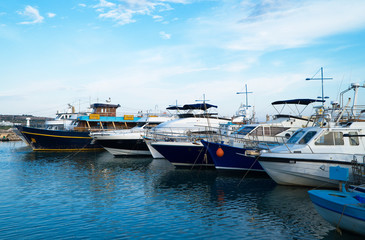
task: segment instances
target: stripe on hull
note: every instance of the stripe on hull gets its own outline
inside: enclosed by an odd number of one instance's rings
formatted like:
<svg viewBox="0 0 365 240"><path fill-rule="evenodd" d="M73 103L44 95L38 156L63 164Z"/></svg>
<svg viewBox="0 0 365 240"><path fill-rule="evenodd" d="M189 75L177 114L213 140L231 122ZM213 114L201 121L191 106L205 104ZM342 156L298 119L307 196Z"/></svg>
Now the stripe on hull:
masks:
<svg viewBox="0 0 365 240"><path fill-rule="evenodd" d="M351 162L336 160L321 160L309 159L291 158L281 158L269 157L265 157L259 156L259 161L264 162L271 162L286 163L293 164L291 163L304 162L310 162L321 163L336 164L340 164L347 165L351 166Z"/></svg>
<svg viewBox="0 0 365 240"><path fill-rule="evenodd" d="M88 134L88 132L62 131L42 129L25 127L21 126L17 126L19 131L26 141L32 148L35 151L88 151L95 150L99 151L103 149L101 145L92 143L92 139Z"/></svg>
<svg viewBox="0 0 365 240"><path fill-rule="evenodd" d="M64 138L78 138L89 139L93 139L90 137L84 137L70 136L54 135L45 134L35 133L25 131L21 131L21 133L32 135L43 136L49 137Z"/></svg>

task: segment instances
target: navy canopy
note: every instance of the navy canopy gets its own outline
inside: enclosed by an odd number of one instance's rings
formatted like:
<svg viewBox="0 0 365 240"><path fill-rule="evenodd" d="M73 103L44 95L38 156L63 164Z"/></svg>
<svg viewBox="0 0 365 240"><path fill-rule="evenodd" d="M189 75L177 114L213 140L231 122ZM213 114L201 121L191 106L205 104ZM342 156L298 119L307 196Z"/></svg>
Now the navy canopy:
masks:
<svg viewBox="0 0 365 240"><path fill-rule="evenodd" d="M314 102L325 102L325 100L313 99L292 99L290 100L284 100L272 102L272 105L289 104L293 104L308 105Z"/></svg>
<svg viewBox="0 0 365 240"><path fill-rule="evenodd" d="M166 108L169 110L206 110L212 107L218 108L217 107L217 106L205 103L199 103L197 104L186 104L182 107L177 106L173 106Z"/></svg>
<svg viewBox="0 0 365 240"><path fill-rule="evenodd" d="M197 104L186 104L182 107L185 109L196 109L205 110L210 108L213 107L217 108L217 106L205 103L199 103Z"/></svg>
<svg viewBox="0 0 365 240"><path fill-rule="evenodd" d="M91 105L91 108L102 108L100 107L107 108L117 108L121 106L118 104L102 103L95 103Z"/></svg>
<svg viewBox="0 0 365 240"><path fill-rule="evenodd" d="M168 107L165 109L170 110L184 110L184 108L179 106L170 106L172 107Z"/></svg>

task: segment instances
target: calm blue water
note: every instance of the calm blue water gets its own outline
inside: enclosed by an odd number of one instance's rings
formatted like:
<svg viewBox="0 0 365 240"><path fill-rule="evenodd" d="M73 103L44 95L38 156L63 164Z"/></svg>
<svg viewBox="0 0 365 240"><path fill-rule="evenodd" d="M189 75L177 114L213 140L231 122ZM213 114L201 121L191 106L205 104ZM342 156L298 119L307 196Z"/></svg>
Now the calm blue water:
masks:
<svg viewBox="0 0 365 240"><path fill-rule="evenodd" d="M95 153L46 153L34 152L21 142L1 142L0 150L0 239L129 239L133 238L144 239L299 239L355 239L359 237L345 233L341 236L315 212L305 188L278 186L268 178L250 176L242 180L242 175L222 173L212 170L186 170L176 169L166 160L154 160L150 158L115 158L107 152Z"/></svg>

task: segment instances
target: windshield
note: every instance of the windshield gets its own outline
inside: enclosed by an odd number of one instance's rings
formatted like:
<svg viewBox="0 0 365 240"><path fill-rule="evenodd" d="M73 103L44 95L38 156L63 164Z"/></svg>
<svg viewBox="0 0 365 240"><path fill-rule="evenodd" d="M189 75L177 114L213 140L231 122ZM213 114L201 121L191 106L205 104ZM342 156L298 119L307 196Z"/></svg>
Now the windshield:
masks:
<svg viewBox="0 0 365 240"><path fill-rule="evenodd" d="M307 143L316 135L317 131L306 131L303 129L301 129L294 133L294 135L286 142L289 143L294 144L296 143L301 144L305 144Z"/></svg>
<svg viewBox="0 0 365 240"><path fill-rule="evenodd" d="M243 135L247 135L249 133L254 129L257 127L255 126L246 126L244 127L239 129L236 133L237 134Z"/></svg>
<svg viewBox="0 0 365 240"><path fill-rule="evenodd" d="M289 138L289 141L288 139L287 143L291 143L293 144L297 142L305 133L306 132L302 129L300 130L299 130L293 134L291 138Z"/></svg>
<svg viewBox="0 0 365 240"><path fill-rule="evenodd" d="M306 144L315 136L317 132L315 131L308 131L304 136L299 142L299 144Z"/></svg>

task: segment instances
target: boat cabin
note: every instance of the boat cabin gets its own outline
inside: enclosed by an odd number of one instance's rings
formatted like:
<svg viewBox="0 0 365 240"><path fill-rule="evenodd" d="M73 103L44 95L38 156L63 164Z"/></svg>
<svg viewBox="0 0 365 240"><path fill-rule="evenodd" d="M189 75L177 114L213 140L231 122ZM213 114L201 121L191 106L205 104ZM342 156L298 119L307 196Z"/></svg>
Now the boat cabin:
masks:
<svg viewBox="0 0 365 240"><path fill-rule="evenodd" d="M116 117L116 111L120 106L119 104L101 103L95 103L90 106L93 110L92 109L92 114L97 114L100 116L112 117Z"/></svg>
<svg viewBox="0 0 365 240"><path fill-rule="evenodd" d="M363 134L364 124L362 123L355 123L357 122L351 124L351 126L342 127L324 128L316 127L312 127L300 129L294 133L292 137L288 140L286 144L292 149L299 150L302 152L321 152L328 151L328 147L336 147L331 149L331 151L340 153L351 152L354 154L363 154L365 150L365 146L363 142L364 132Z"/></svg>
<svg viewBox="0 0 365 240"><path fill-rule="evenodd" d="M128 129L137 126L137 121L143 116L125 115L118 118L116 111L120 106L119 104L103 103L95 103L90 106L92 109L91 115L78 117L76 121L72 124L75 124L74 131L94 131L107 130Z"/></svg>

